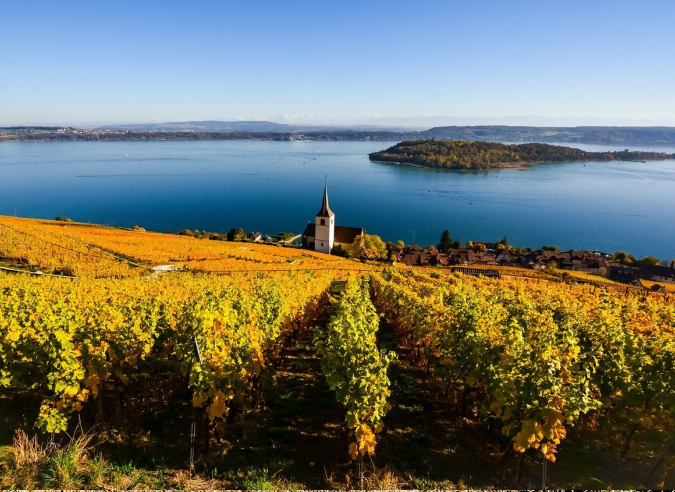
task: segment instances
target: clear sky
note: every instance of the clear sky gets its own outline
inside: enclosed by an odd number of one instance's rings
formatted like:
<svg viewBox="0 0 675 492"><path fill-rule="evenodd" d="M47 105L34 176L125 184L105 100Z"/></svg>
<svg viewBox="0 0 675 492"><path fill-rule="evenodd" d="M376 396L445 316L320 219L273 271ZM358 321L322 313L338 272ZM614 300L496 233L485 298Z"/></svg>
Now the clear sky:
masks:
<svg viewBox="0 0 675 492"><path fill-rule="evenodd" d="M265 119L280 115L312 115L339 119L372 116L460 116L505 117L530 114L582 123L598 119L619 124L628 121L675 125L675 0L458 1L318 1L105 1L7 1L0 5L0 124L80 124L218 119Z"/></svg>

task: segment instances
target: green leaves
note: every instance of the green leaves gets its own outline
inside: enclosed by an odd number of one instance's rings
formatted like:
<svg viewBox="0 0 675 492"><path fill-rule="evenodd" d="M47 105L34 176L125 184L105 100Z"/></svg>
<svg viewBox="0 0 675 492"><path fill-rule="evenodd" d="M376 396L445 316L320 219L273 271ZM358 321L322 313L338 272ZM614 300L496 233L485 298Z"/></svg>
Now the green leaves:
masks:
<svg viewBox="0 0 675 492"><path fill-rule="evenodd" d="M296 328L296 323L327 289L332 279L330 272L320 275L308 273L282 277L171 276L114 280L98 279L79 279L75 282L45 278L29 278L0 274L0 293L3 297L0 312L0 386L13 389L32 390L44 398L36 425L43 430L56 433L66 429L69 415L80 410L88 401L98 398L102 392L115 393L126 391L132 385L137 392L145 390L144 382L155 368L170 366L188 376L194 392L193 403L206 408L213 419L220 419L226 414L228 401L246 390L275 349L284 333ZM192 336L199 340L204 364L194 364Z"/></svg>
<svg viewBox="0 0 675 492"><path fill-rule="evenodd" d="M467 277L451 277L444 282L420 273L403 274L393 269L373 278L376 302L410 345L422 349L430 366L449 383L460 383L469 392L482 416L499 420L506 435L513 437L516 450L538 449L553 462L556 447L565 436L565 425L573 425L580 415L595 411L617 411L642 424L654 427L668 425L675 414L675 393L671 389L675 381L674 306L661 298L612 295L606 292L597 295L583 287L547 282L542 284L519 280L495 280Z"/></svg>
<svg viewBox="0 0 675 492"><path fill-rule="evenodd" d="M394 355L380 354L376 344L376 335L379 325L379 317L370 299L368 282L364 280L352 280L348 284L340 300L335 307L335 312L325 329L315 334L317 353L323 357L321 365L328 385L335 392L338 399L347 408L345 420L355 438L348 449L352 459L375 453L376 435L382 428L382 419L389 409L389 405L386 401L390 394L387 370Z"/></svg>

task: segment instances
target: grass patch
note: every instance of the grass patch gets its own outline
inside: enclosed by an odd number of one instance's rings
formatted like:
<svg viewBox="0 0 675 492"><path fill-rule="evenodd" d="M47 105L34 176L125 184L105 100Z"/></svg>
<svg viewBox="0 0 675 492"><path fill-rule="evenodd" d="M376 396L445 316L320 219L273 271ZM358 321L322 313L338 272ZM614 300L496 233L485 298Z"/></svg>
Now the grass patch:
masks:
<svg viewBox="0 0 675 492"><path fill-rule="evenodd" d="M109 463L99 454L94 454L93 434L84 432L78 427L78 431L63 444L50 441L41 444L37 436L29 437L22 429L16 432L12 446L0 447L0 469L2 473L0 480L0 487L4 489L14 488L23 489L48 488L54 489L109 488L126 489L138 487L153 489L164 488L171 484L164 472L140 470L131 462L119 465ZM174 485L182 485L179 479Z"/></svg>
<svg viewBox="0 0 675 492"><path fill-rule="evenodd" d="M242 474L241 472L234 476L228 477L231 481L229 482L232 488L242 490L297 490L304 487L300 484L294 483L270 473L267 469L255 469Z"/></svg>

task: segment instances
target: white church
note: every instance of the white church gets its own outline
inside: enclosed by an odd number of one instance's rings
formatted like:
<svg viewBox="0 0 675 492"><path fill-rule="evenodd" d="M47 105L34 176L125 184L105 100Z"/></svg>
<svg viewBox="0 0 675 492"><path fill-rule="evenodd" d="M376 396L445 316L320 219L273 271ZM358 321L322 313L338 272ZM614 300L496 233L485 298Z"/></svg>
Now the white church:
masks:
<svg viewBox="0 0 675 492"><path fill-rule="evenodd" d="M304 248L324 253L329 253L335 245L347 246L352 244L355 238L365 232L363 228L339 226L335 226L335 214L330 208L328 202L327 186L325 184L322 205L320 210L316 215L314 223L308 223L302 237L302 244Z"/></svg>

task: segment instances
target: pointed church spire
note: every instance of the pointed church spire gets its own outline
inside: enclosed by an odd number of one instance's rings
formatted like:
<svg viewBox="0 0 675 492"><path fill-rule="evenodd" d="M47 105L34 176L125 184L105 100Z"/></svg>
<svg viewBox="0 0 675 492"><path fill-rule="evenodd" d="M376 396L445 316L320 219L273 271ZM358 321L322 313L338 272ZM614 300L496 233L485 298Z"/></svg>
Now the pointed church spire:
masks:
<svg viewBox="0 0 675 492"><path fill-rule="evenodd" d="M328 201L327 186L327 182L324 187L324 190L322 206L318 214L317 213L317 217L329 217L334 215L334 214L329 207Z"/></svg>

